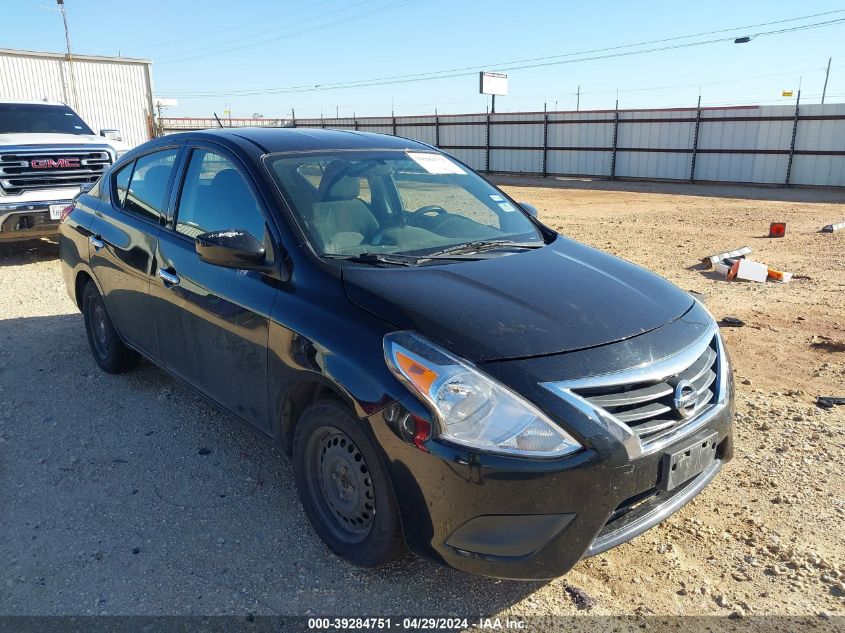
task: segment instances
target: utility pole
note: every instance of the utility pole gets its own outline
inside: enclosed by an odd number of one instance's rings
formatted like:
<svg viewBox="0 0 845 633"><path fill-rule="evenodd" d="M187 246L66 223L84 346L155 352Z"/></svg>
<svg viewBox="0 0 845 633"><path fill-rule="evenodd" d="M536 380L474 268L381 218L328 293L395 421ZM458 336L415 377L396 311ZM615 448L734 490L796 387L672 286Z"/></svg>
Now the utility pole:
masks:
<svg viewBox="0 0 845 633"><path fill-rule="evenodd" d="M828 65L827 66L824 84L823 91L821 99L821 104L823 105L825 101L826 90L828 83L829 76L832 57L829 57Z"/></svg>
<svg viewBox="0 0 845 633"><path fill-rule="evenodd" d="M496 95L494 93L492 96L491 110L491 114L494 113L495 113L495 99Z"/></svg>
<svg viewBox="0 0 845 633"><path fill-rule="evenodd" d="M72 105L74 109L79 109L79 106L75 79L72 62L72 52L68 26L64 5L64 0L56 0L63 20L64 30L66 42L66 61L68 66L69 78L71 93Z"/></svg>
<svg viewBox="0 0 845 633"><path fill-rule="evenodd" d="M577 88L576 99L576 111L580 111L580 83Z"/></svg>

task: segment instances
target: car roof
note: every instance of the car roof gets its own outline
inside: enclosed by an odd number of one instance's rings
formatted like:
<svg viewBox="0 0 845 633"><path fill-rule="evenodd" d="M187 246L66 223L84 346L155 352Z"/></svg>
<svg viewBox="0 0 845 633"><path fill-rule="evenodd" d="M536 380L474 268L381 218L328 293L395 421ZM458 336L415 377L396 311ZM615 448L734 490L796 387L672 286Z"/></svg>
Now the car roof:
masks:
<svg viewBox="0 0 845 633"><path fill-rule="evenodd" d="M182 137L187 138L224 139L238 144L251 143L267 153L299 151L329 150L382 149L432 151L432 147L420 142L395 136L356 131L314 128L278 128L245 127L212 129L189 132L168 136L168 138Z"/></svg>

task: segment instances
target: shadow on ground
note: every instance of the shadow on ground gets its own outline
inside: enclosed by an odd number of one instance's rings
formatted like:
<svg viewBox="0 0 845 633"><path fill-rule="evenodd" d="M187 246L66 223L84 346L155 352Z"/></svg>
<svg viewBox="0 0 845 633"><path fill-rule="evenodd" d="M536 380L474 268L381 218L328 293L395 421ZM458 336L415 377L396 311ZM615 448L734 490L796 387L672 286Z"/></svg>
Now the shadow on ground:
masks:
<svg viewBox="0 0 845 633"><path fill-rule="evenodd" d="M0 241L0 266L5 266L22 265L59 258L59 253L58 242L45 238L17 242L4 242Z"/></svg>
<svg viewBox="0 0 845 633"><path fill-rule="evenodd" d="M0 320L0 528L0 568L4 569L1 612L8 614L432 614L494 614L542 586L468 576L411 556L383 570L364 570L348 565L329 552L315 535L299 504L288 460L238 422L213 408L159 369L145 363L129 374L114 376L99 371L90 356L79 314Z"/></svg>

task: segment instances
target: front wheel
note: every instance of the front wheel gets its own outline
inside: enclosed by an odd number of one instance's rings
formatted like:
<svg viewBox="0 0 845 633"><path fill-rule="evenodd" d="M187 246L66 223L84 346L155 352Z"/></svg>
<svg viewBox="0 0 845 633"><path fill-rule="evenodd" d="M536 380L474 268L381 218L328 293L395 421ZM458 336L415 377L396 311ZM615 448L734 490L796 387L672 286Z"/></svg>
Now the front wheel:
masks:
<svg viewBox="0 0 845 633"><path fill-rule="evenodd" d="M89 281L83 290L82 309L88 341L95 360L101 369L109 373L124 373L136 365L139 358L138 353L124 345L113 325L102 297L93 282Z"/></svg>
<svg viewBox="0 0 845 633"><path fill-rule="evenodd" d="M301 416L294 435L294 472L299 495L307 515L318 534L331 550L354 564L365 567L378 567L401 557L405 550L398 510L389 477L371 441L357 420L344 405L334 400L321 400L310 406Z"/></svg>

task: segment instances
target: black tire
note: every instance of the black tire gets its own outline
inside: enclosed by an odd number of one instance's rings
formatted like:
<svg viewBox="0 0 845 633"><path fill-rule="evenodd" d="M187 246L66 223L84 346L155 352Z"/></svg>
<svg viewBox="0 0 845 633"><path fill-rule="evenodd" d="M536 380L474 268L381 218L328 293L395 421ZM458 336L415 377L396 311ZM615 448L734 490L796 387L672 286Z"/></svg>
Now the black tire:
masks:
<svg viewBox="0 0 845 633"><path fill-rule="evenodd" d="M133 368L139 360L139 355L133 350L125 346L115 330L102 298L94 283L90 281L84 287L82 297L82 308L89 345L93 356L100 368L109 373L117 374L125 372Z"/></svg>
<svg viewBox="0 0 845 633"><path fill-rule="evenodd" d="M405 549L398 509L389 476L373 444L357 419L342 402L326 398L310 405L303 413L296 427L293 444L294 474L300 498L309 519L317 533L331 550L346 560L363 567L378 567L403 557Z"/></svg>

